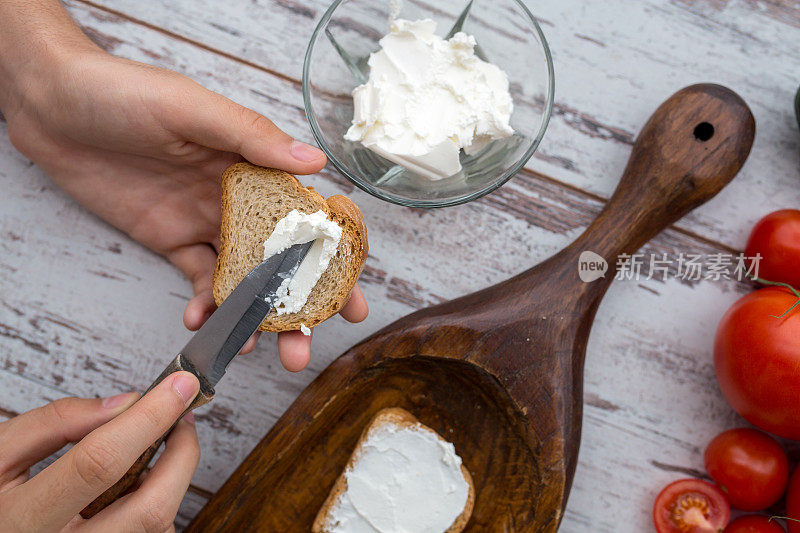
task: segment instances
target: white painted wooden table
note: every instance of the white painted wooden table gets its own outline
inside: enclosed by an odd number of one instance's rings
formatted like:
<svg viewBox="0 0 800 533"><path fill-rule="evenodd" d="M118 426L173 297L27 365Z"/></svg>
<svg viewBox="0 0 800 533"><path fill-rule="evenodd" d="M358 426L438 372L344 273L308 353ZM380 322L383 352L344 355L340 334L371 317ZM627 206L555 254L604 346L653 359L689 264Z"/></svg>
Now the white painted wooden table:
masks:
<svg viewBox="0 0 800 533"><path fill-rule="evenodd" d="M186 524L314 376L347 347L396 318L418 308L469 292L513 275L556 252L584 228L616 185L636 132L656 106L679 87L703 80L728 84L748 101L757 119L758 132L752 155L739 177L718 197L651 242L647 251L725 253L741 249L752 223L775 208L800 206L800 138L791 110L792 95L800 80L800 2L793 0L610 0L602 3L579 0L528 0L550 43L556 69L556 104L549 131L528 168L496 193L466 206L434 211L409 210L383 203L358 190L331 169L304 180L325 194L348 193L362 208L369 228L371 254L361 283L373 309L367 322L353 326L336 317L317 329L311 367L298 375L282 371L271 339L231 367L214 402L198 415L203 458L180 512L179 524ZM174 267L79 207L11 146L2 131L0 145L0 412L5 418L65 395L97 396L146 387L188 337L180 317L192 289ZM711 361L711 341L719 315L748 288L735 282L616 281L599 310L587 351L584 430L580 461L562 530L568 532L648 532L653 496L668 481L702 469L702 447L718 431L742 423L720 396ZM67 7L88 34L111 53L182 71L210 88L269 116L290 133L310 142L299 86L302 52L327 0L68 0ZM498 236L493 242L473 237L488 228Z"/></svg>

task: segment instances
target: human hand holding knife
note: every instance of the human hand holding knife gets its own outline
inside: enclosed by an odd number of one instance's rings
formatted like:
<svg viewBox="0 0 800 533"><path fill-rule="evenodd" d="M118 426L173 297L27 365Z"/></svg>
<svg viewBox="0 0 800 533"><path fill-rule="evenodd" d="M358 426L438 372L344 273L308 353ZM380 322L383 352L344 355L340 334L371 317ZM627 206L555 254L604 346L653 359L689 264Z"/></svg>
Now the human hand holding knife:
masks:
<svg viewBox="0 0 800 533"><path fill-rule="evenodd" d="M215 393L214 388L224 374L227 366L255 331L272 308L278 289L285 280L291 278L313 244L312 242L297 244L265 260L252 270L189 341L175 358L146 391L151 390L174 372L187 371L195 375L200 383L200 391L186 410L190 411L211 401ZM146 468L170 431L168 431L145 451L122 478L81 511L81 516L85 518L92 517L125 493L136 481Z"/></svg>

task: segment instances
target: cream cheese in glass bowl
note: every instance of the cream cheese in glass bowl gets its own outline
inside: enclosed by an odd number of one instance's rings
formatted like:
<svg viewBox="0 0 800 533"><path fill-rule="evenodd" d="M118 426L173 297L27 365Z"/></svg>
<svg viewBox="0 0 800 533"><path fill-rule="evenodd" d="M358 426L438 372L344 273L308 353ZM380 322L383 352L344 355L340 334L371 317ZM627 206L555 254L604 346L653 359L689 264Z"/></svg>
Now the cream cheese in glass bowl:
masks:
<svg viewBox="0 0 800 533"><path fill-rule="evenodd" d="M333 165L356 185L381 199L413 207L440 207L467 202L495 190L520 170L534 153L546 130L553 104L553 71L549 49L538 24L521 0L440 0L434 3L369 0L338 0L326 11L316 29L306 52L303 74L303 92L306 112L313 134Z"/></svg>

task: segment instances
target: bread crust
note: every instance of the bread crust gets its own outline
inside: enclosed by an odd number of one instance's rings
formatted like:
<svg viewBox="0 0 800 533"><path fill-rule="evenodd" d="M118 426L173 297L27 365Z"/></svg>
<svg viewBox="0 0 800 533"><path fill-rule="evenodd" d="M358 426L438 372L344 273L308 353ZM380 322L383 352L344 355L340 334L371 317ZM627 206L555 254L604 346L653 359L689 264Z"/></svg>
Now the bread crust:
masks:
<svg viewBox="0 0 800 533"><path fill-rule="evenodd" d="M319 511L312 526L312 533L330 533L329 520L333 508L347 488L346 472L352 468L357 460L362 446L372 430L388 424L400 427L421 427L437 436L441 441L448 442L432 429L420 423L416 417L402 408L394 407L380 410L372 419L362 433L344 469L336 481L328 496ZM469 487L467 501L462 512L444 533L459 533L464 530L471 516L474 505L475 495L474 483L468 470L462 461L461 470Z"/></svg>
<svg viewBox="0 0 800 533"><path fill-rule="evenodd" d="M259 331L274 332L299 330L301 323L311 328L337 313L347 302L365 263L368 252L367 230L362 213L356 205L346 197L338 195L325 199L311 187L303 187L296 177L279 170L270 169L243 162L231 165L223 173L221 180L221 244L213 277L213 294L216 304L220 305L240 281L263 260L263 242L269 237L277 221L298 205L302 205L301 211L310 213L319 210L342 227L343 233L336 255L309 296L309 302L316 302L323 298L328 305L308 313L309 303L300 312L280 315L273 309L259 327ZM249 222L241 212L258 207L258 231L244 231L243 226ZM323 280L335 285L335 290L321 295ZM271 211L274 220L270 220L262 211ZM252 198L247 197L255 194L254 189L264 193ZM334 275L338 268L342 274Z"/></svg>

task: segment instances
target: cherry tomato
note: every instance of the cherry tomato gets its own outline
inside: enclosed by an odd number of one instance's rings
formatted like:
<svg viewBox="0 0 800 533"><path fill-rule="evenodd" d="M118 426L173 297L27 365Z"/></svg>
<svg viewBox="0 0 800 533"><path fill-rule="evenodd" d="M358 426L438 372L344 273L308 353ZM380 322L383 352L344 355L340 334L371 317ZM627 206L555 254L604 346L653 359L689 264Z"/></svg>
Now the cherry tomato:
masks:
<svg viewBox="0 0 800 533"><path fill-rule="evenodd" d="M656 498L653 510L653 518L657 533L717 533L722 531L728 523L730 516L730 506L721 491L713 485L705 481L697 479L682 479L667 485Z"/></svg>
<svg viewBox="0 0 800 533"><path fill-rule="evenodd" d="M761 219L754 227L747 243L745 253L746 257L754 257L760 253L761 258L758 264L758 276L766 280L787 283L800 289L800 232L800 210L787 209L774 212Z"/></svg>
<svg viewBox="0 0 800 533"><path fill-rule="evenodd" d="M724 533L785 533L784 528L775 520L770 520L770 517L762 515L745 515L734 520L725 528Z"/></svg>
<svg viewBox="0 0 800 533"><path fill-rule="evenodd" d="M731 506L746 511L756 511L764 509L778 501L783 494L789 478L788 460L782 447L774 438L758 430L747 428L737 428L718 434L708 445L705 452L705 468L708 473L725 494Z"/></svg>
<svg viewBox="0 0 800 533"><path fill-rule="evenodd" d="M717 378L722 392L732 407L752 424L771 433L793 440L800 440L800 306L781 318L776 318L784 313L796 303L797 299L787 288L769 287L752 292L736 302L723 317L718 327L714 345L714 361Z"/></svg>
<svg viewBox="0 0 800 533"><path fill-rule="evenodd" d="M790 479L787 491L786 500L786 515L789 519L786 521L789 533L800 533L800 468L795 468Z"/></svg>

